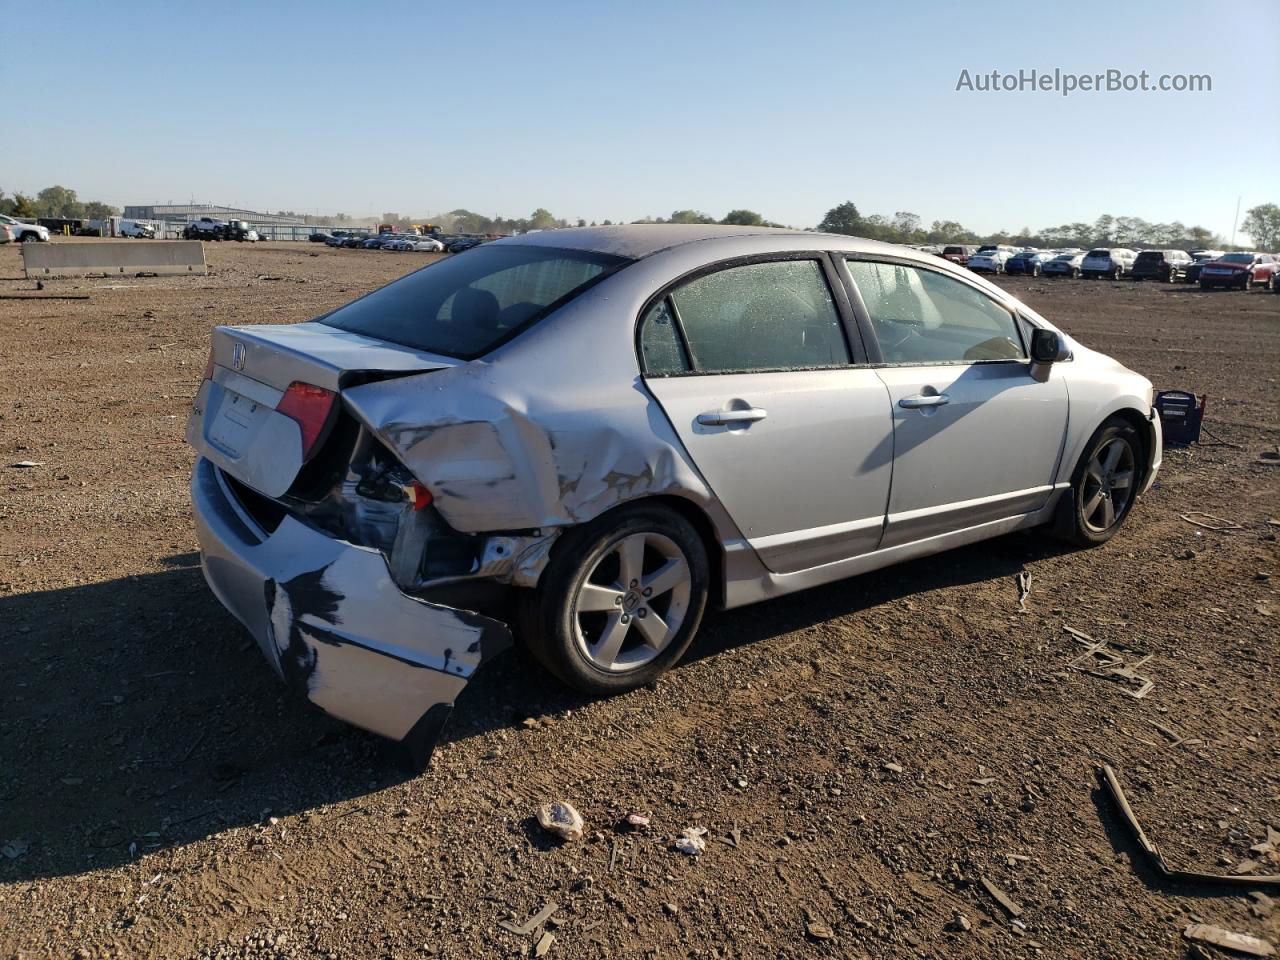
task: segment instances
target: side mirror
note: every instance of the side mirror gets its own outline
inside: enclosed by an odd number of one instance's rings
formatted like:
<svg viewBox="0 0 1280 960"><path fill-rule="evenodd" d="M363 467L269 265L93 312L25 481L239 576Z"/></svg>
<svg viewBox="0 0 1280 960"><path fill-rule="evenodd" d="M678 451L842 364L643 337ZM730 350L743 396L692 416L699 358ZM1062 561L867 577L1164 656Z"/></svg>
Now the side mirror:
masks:
<svg viewBox="0 0 1280 960"><path fill-rule="evenodd" d="M1052 363L1070 360L1072 355L1064 337L1056 331L1041 328L1033 329L1030 350L1032 360L1037 363Z"/></svg>

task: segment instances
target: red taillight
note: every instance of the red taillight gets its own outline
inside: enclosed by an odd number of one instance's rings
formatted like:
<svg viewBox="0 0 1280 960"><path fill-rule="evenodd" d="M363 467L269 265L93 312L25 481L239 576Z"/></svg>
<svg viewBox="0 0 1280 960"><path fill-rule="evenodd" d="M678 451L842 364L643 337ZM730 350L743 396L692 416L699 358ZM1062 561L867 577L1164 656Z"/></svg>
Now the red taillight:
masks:
<svg viewBox="0 0 1280 960"><path fill-rule="evenodd" d="M431 492L422 484L416 480L402 488L407 501L411 503L414 511L421 510L430 504L433 499Z"/></svg>
<svg viewBox="0 0 1280 960"><path fill-rule="evenodd" d="M295 381L289 386L276 408L278 412L292 419L299 425L302 435L302 458L304 462L310 459L330 422L335 406L336 393L314 385Z"/></svg>

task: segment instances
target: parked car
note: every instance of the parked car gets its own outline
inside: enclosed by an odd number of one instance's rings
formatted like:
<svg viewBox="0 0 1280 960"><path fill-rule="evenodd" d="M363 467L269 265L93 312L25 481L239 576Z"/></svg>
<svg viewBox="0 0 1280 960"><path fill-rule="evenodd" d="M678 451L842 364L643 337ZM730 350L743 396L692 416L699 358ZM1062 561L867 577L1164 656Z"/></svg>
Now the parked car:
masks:
<svg viewBox="0 0 1280 960"><path fill-rule="evenodd" d="M1223 254L1220 253L1208 256L1196 256L1196 254L1190 254L1193 258L1193 262L1184 269L1183 279L1185 283L1198 283L1200 276L1200 272L1203 266L1217 259L1217 258Z"/></svg>
<svg viewBox="0 0 1280 960"><path fill-rule="evenodd" d="M617 693L651 682L685 654L709 605L736 607L1004 533L1042 526L1078 545L1102 544L1116 533L1161 466L1161 434L1149 380L1075 341L1002 289L932 255L847 236L695 225L650 225L543 231L498 241L430 265L307 323L218 327L186 431L197 453L191 488L204 574L217 598L249 629L276 672L329 713L398 741L423 763L457 696L483 663L510 644L512 599L530 652L565 682L589 694Z"/></svg>
<svg viewBox="0 0 1280 960"><path fill-rule="evenodd" d="M132 220L121 220L119 228L119 232L122 237L126 237L150 239L154 239L156 234L155 229L152 225Z"/></svg>
<svg viewBox="0 0 1280 960"><path fill-rule="evenodd" d="M1038 277L1043 271L1044 264L1054 256L1054 252L1028 249L1019 252L1008 258L1005 264L1005 272L1013 274L1025 274Z"/></svg>
<svg viewBox="0 0 1280 960"><path fill-rule="evenodd" d="M0 223L10 228L17 242L48 242L50 238L50 232L47 227L36 224L27 223L7 215L0 214Z"/></svg>
<svg viewBox="0 0 1280 960"><path fill-rule="evenodd" d="M1099 248L1089 251L1084 257L1081 264L1082 276L1092 279L1107 277L1117 281L1130 273L1136 258L1135 252L1126 248Z"/></svg>
<svg viewBox="0 0 1280 960"><path fill-rule="evenodd" d="M410 249L410 244L413 240L417 239L416 236L396 235L389 240L385 240L381 248L384 251L388 250L396 252L403 252Z"/></svg>
<svg viewBox="0 0 1280 960"><path fill-rule="evenodd" d="M473 248L485 242L482 238L474 237L463 237L454 240L446 245L446 249L452 253L459 253Z"/></svg>
<svg viewBox="0 0 1280 960"><path fill-rule="evenodd" d="M322 232L315 232L309 236L308 241L314 243L324 243L328 240L330 235Z"/></svg>
<svg viewBox="0 0 1280 960"><path fill-rule="evenodd" d="M356 234L349 234L344 240L342 246L346 248L360 248L366 238L364 235Z"/></svg>
<svg viewBox="0 0 1280 960"><path fill-rule="evenodd" d="M1230 287L1245 290L1256 284L1262 284L1273 290L1276 283L1277 263L1275 257L1266 253L1229 253L1203 265L1199 273L1199 286L1203 289L1218 287Z"/></svg>
<svg viewBox="0 0 1280 960"><path fill-rule="evenodd" d="M967 265L968 269L977 272L987 272L998 274L1006 272L1006 265L1009 258L1013 256L1016 252L1013 248L1001 245L988 245L978 249L976 253L970 256Z"/></svg>
<svg viewBox="0 0 1280 960"><path fill-rule="evenodd" d="M379 249L387 237L384 235L375 235L364 238L361 247L365 249Z"/></svg>
<svg viewBox="0 0 1280 960"><path fill-rule="evenodd" d="M15 241L15 234L12 227L4 223L0 223L0 244L9 243Z"/></svg>
<svg viewBox="0 0 1280 960"><path fill-rule="evenodd" d="M970 245L962 245L954 244L944 246L941 253L938 255L944 259L962 266L967 265L969 258L977 250L976 246Z"/></svg>
<svg viewBox="0 0 1280 960"><path fill-rule="evenodd" d="M1189 254L1193 261L1200 260L1209 260L1216 259L1224 255L1225 251L1217 250L1194 250L1189 252Z"/></svg>
<svg viewBox="0 0 1280 960"><path fill-rule="evenodd" d="M412 237L407 239L405 249L418 252L443 252L445 248L443 244L438 240L431 237L420 236L418 237Z"/></svg>
<svg viewBox="0 0 1280 960"><path fill-rule="evenodd" d="M1067 276L1078 279L1081 275L1081 265L1085 255L1081 253L1060 253L1043 264L1043 273L1047 276Z"/></svg>
<svg viewBox="0 0 1280 960"><path fill-rule="evenodd" d="M336 247L340 247L344 246L349 236L345 233L336 232L327 237L324 242L326 246Z"/></svg>
<svg viewBox="0 0 1280 960"><path fill-rule="evenodd" d="M1182 278L1193 261L1188 252L1177 250L1147 250L1137 253L1131 273L1132 279L1137 280L1155 279L1164 282L1172 283Z"/></svg>

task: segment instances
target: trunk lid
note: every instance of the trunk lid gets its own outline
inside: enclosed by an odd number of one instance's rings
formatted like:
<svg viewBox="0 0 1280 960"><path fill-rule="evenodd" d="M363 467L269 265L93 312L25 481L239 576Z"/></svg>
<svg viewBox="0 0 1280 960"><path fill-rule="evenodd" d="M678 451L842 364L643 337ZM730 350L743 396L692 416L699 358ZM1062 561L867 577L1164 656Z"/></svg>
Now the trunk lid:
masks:
<svg viewBox="0 0 1280 960"><path fill-rule="evenodd" d="M304 465L303 430L298 421L277 409L291 383L299 382L333 392L335 416L341 402L340 393L345 386L455 366L459 361L378 340L314 322L280 326L216 327L213 333L211 378L202 382L188 422L186 438L198 453L244 484L271 498L285 495Z"/></svg>

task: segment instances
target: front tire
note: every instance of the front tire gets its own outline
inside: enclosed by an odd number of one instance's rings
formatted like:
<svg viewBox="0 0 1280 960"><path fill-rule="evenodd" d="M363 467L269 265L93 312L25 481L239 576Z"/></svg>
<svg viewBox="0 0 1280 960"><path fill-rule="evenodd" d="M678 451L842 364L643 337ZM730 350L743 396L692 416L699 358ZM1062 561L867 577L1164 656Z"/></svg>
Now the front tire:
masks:
<svg viewBox="0 0 1280 960"><path fill-rule="evenodd" d="M1131 512L1140 482L1143 445L1137 430L1124 418L1112 417L1103 423L1090 439L1073 474L1071 486L1060 503L1054 533L1062 539L1082 547L1097 546L1111 539Z"/></svg>
<svg viewBox="0 0 1280 960"><path fill-rule="evenodd" d="M642 505L615 510L565 534L558 542L537 589L526 596L522 623L525 642L533 656L568 686L588 695L609 695L628 691L650 683L677 662L689 646L698 627L708 599L710 579L706 550L695 528L677 512L658 505Z"/></svg>

